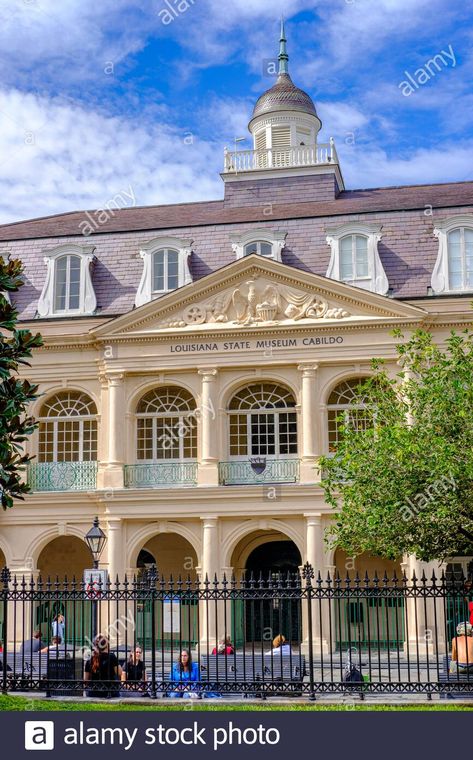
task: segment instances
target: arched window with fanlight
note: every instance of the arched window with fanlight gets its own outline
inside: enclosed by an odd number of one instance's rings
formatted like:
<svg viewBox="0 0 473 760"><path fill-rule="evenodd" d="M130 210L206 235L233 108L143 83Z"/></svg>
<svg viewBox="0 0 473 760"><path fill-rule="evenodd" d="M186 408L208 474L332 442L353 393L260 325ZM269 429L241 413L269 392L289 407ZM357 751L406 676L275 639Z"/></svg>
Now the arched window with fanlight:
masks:
<svg viewBox="0 0 473 760"><path fill-rule="evenodd" d="M255 254L260 255L266 257L273 257L273 246L271 243L264 241L256 241L248 243L244 247L244 256Z"/></svg>
<svg viewBox="0 0 473 760"><path fill-rule="evenodd" d="M274 458L295 456L298 452L296 403L293 394L287 389L274 383L253 383L242 389L231 399L228 410L229 418L229 453L231 458L244 459L252 457L263 457Z"/></svg>
<svg viewBox="0 0 473 760"><path fill-rule="evenodd" d="M39 442L38 461L42 463L65 462L92 462L97 460L97 409L94 401L84 392L70 390L60 392L52 397L42 405L39 415Z"/></svg>
<svg viewBox="0 0 473 760"><path fill-rule="evenodd" d="M360 399L360 390L367 377L347 379L336 386L332 391L329 397L327 405L328 421L328 433L329 451L334 452L342 438L343 434L342 427L352 426L359 430L367 429L370 421L366 406Z"/></svg>
<svg viewBox="0 0 473 760"><path fill-rule="evenodd" d="M136 410L137 450L137 461L142 463L147 462L160 462L168 460L179 461L197 459L197 435L196 402L191 393L185 389L175 386L168 386L153 389L144 395L139 402Z"/></svg>

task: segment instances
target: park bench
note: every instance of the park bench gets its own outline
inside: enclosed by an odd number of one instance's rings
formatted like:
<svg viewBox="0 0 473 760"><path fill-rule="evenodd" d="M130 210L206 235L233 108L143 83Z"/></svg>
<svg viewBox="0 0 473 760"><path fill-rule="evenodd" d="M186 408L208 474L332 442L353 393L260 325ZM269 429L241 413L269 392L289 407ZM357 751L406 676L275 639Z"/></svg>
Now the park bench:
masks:
<svg viewBox="0 0 473 760"><path fill-rule="evenodd" d="M201 655L200 660L200 672L202 682L209 684L210 691L238 692L247 695L259 696L268 695L300 695L305 672L305 657L297 655L273 655L258 653L237 653L232 655ZM260 684L265 687L260 693L257 688ZM245 689L246 683L250 687Z"/></svg>

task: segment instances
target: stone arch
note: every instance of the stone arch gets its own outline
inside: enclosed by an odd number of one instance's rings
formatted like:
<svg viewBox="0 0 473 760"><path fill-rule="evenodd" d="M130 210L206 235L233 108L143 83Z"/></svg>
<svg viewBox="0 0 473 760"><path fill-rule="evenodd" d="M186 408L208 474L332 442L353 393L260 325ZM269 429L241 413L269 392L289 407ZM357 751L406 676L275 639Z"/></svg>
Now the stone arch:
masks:
<svg viewBox="0 0 473 760"><path fill-rule="evenodd" d="M95 405L97 410L97 417L100 417L100 409L101 411L100 398L92 391L79 383L75 383L72 385L66 385L68 386L58 385L50 388L33 403L31 415L36 418L40 416L40 411L44 404L53 397L61 392L76 391L88 395Z"/></svg>
<svg viewBox="0 0 473 760"><path fill-rule="evenodd" d="M60 533L58 527L55 526L41 533L35 537L28 547L25 554L26 558L31 558L33 570L38 568L38 561L41 553L47 546L50 542L59 537L64 536L69 536L77 538L84 542L85 534L90 526L90 524L82 530L73 526L66 525L64 533Z"/></svg>
<svg viewBox="0 0 473 760"><path fill-rule="evenodd" d="M127 547L127 567L133 569L137 567L137 562L140 551L145 549L155 556L150 543L156 536L173 534L178 536L186 542L190 551L190 555L194 561L194 567L200 566L201 550L201 540L197 538L192 530L188 526L178 523L165 522L161 524L149 524L137 531L129 541ZM159 567L160 563L158 557L156 557L159 572L167 573L165 567ZM181 567L180 573L186 575L192 568ZM183 545L179 542L181 549Z"/></svg>
<svg viewBox="0 0 473 760"><path fill-rule="evenodd" d="M198 400L196 390L190 384L183 382L180 378L177 380L170 378L166 381L162 382L156 382L156 380L147 380L134 388L132 392L128 395L126 403L126 414L134 417L137 406L142 397L154 389L163 388L170 386L181 388L189 392L193 397L198 407Z"/></svg>
<svg viewBox="0 0 473 760"><path fill-rule="evenodd" d="M272 540L280 540L281 535L294 542L302 557L304 550L304 538L294 527L282 521L276 520L271 520L257 521L251 520L243 523L230 532L222 544L222 567L232 567L232 560L234 552L241 540L248 536L259 533L277 534L279 538L275 538ZM256 542L255 547L266 541ZM256 540L256 538L249 541Z"/></svg>
<svg viewBox="0 0 473 760"><path fill-rule="evenodd" d="M352 379L361 379L371 377L373 374L370 369L360 370L344 370L336 375L331 377L324 385L321 390L321 404L327 405L330 395L337 386L346 381Z"/></svg>
<svg viewBox="0 0 473 760"><path fill-rule="evenodd" d="M11 567L11 553L8 545L4 538L0 536L0 569L4 567Z"/></svg>
<svg viewBox="0 0 473 760"><path fill-rule="evenodd" d="M225 385L221 390L220 399L220 405L223 410L227 411L229 403L234 395L240 390L249 385L257 383L276 383L290 391L293 395L297 406L300 402L300 390L287 380L285 376L273 371L269 374L257 374L249 377L233 380Z"/></svg>
<svg viewBox="0 0 473 760"><path fill-rule="evenodd" d="M83 538L76 535L57 535L46 544L39 554L37 562L37 567L43 578L50 576L62 578L66 576L70 579L74 576L78 581L83 579L84 570L92 568L93 560L92 555L88 547Z"/></svg>

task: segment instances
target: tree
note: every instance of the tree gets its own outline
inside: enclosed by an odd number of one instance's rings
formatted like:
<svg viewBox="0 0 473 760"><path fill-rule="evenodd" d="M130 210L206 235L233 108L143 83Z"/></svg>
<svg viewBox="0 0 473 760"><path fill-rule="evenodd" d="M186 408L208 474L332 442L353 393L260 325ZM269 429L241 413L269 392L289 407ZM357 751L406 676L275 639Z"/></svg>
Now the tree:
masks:
<svg viewBox="0 0 473 760"><path fill-rule="evenodd" d="M400 372L392 378L381 360L373 361L373 376L360 386L357 402L366 406L365 416L366 426L358 424L359 415L345 421L341 429L341 441L333 458L323 457L319 465L324 473L323 484L327 500L338 512L329 540L353 557L365 552L394 559L406 554L415 554L419 560L428 561L472 553L473 541L473 333L467 329L460 334L452 332L441 349L428 331L418 330L407 340L397 331L394 336L402 341L397 347Z"/></svg>
<svg viewBox="0 0 473 760"><path fill-rule="evenodd" d="M3 263L0 257L0 496L3 509L12 507L15 499L23 499L29 488L21 479L22 471L31 458L23 453L23 444L33 432L37 425L27 413L28 404L38 397L37 393L38 387L27 380L20 380L17 375L21 366L30 366L26 360L32 356L32 350L42 345L42 340L39 334L34 335L28 330L17 329L18 313L5 294L17 291L23 283L21 277L22 265L19 259Z"/></svg>

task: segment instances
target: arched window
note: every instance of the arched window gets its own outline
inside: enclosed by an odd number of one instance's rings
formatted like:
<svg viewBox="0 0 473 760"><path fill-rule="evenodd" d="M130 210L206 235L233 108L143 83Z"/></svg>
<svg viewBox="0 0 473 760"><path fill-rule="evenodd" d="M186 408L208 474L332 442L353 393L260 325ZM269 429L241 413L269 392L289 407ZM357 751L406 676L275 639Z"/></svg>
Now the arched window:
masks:
<svg viewBox="0 0 473 760"><path fill-rule="evenodd" d="M256 241L247 244L244 248L244 255L256 254L268 257L273 257L273 247L270 243L263 241Z"/></svg>
<svg viewBox="0 0 473 760"><path fill-rule="evenodd" d="M87 394L77 391L62 391L51 398L41 406L39 417L39 462L66 462L97 461L97 409L95 403Z"/></svg>
<svg viewBox="0 0 473 760"><path fill-rule="evenodd" d="M153 255L153 259L152 290L153 294L162 294L179 288L179 251L166 248L156 251Z"/></svg>
<svg viewBox="0 0 473 760"><path fill-rule="evenodd" d="M359 395L360 387L367 378L354 378L344 381L336 386L330 395L328 401L328 430L329 448L331 452L335 451L342 437L342 432L341 428L348 425L352 425L360 430L366 429L369 423L365 405L359 401Z"/></svg>
<svg viewBox="0 0 473 760"><path fill-rule="evenodd" d="M354 234L343 237L340 241L340 280L354 284L360 280L369 279L368 246L368 238L361 235Z"/></svg>
<svg viewBox="0 0 473 760"><path fill-rule="evenodd" d="M55 312L66 312L79 310L80 306L81 272L81 260L79 256L75 255L66 255L56 259L54 290L54 308Z"/></svg>
<svg viewBox="0 0 473 760"><path fill-rule="evenodd" d="M469 291L473 290L473 228L460 227L449 232L447 237L448 257L448 289L454 291Z"/></svg>
<svg viewBox="0 0 473 760"><path fill-rule="evenodd" d="M285 388L272 383L255 383L239 391L232 399L229 406L230 440L230 456L241 458L253 456L283 457L297 454L297 417L295 409L296 404L292 393Z"/></svg>
<svg viewBox="0 0 473 760"><path fill-rule="evenodd" d="M38 303L38 316L43 317L63 317L69 315L73 316L93 314L97 307L97 301L92 280L92 272L95 246L72 244L65 244L46 250L44 260L47 267L46 279Z"/></svg>
<svg viewBox="0 0 473 760"><path fill-rule="evenodd" d="M196 403L194 397L186 390L178 387L171 386L155 389L147 393L140 401L137 408L137 460L142 461L153 462L165 460L174 460L195 459L197 455L197 438Z"/></svg>

